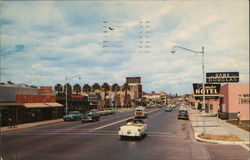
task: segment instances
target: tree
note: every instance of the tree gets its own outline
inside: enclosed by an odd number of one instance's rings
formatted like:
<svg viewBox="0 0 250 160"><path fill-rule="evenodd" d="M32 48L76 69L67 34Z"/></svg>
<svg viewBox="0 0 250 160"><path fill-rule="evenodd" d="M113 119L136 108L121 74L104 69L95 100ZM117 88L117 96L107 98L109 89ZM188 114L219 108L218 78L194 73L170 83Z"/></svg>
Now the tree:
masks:
<svg viewBox="0 0 250 160"><path fill-rule="evenodd" d="M81 86L79 84L75 84L73 87L73 91L77 93L76 94L80 93L81 91Z"/></svg>
<svg viewBox="0 0 250 160"><path fill-rule="evenodd" d="M112 85L112 91L116 92L115 93L114 100L115 106L116 108L117 102L117 91L121 90L120 89L120 86L116 83Z"/></svg>
<svg viewBox="0 0 250 160"><path fill-rule="evenodd" d="M91 93L91 86L89 84L85 84L82 89L82 91L87 93L87 95L90 91Z"/></svg>
<svg viewBox="0 0 250 160"><path fill-rule="evenodd" d="M128 98L127 91L130 90L130 87L128 83L124 83L123 85L123 89L125 92L125 96L124 101L125 107L128 107Z"/></svg>
<svg viewBox="0 0 250 160"><path fill-rule="evenodd" d="M92 91L95 92L96 90L100 90L101 88L101 86L97 83L96 83L92 85Z"/></svg>
<svg viewBox="0 0 250 160"><path fill-rule="evenodd" d="M62 85L60 84L56 84L54 87L55 91L56 89L57 94L62 93L63 89Z"/></svg>
<svg viewBox="0 0 250 160"><path fill-rule="evenodd" d="M67 89L67 93L69 96L72 92L72 86L68 83L64 85L64 93L66 93L66 87ZM67 84L67 88L66 86Z"/></svg>
<svg viewBox="0 0 250 160"><path fill-rule="evenodd" d="M105 82L106 83L103 83L101 88L104 90L104 107L107 107L107 99L106 101L107 91L111 90L110 89L110 85L109 84Z"/></svg>

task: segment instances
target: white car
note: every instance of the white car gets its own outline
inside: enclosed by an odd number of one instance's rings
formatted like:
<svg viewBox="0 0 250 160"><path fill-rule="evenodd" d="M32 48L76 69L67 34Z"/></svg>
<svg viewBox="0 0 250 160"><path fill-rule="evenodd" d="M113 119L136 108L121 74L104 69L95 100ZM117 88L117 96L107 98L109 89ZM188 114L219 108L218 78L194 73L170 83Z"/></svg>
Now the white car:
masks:
<svg viewBox="0 0 250 160"><path fill-rule="evenodd" d="M146 136L147 132L147 124L146 124L140 119L131 119L127 120L127 121L126 125L124 125L119 128L119 132L118 133L121 138L121 139L125 137L135 137L142 138Z"/></svg>

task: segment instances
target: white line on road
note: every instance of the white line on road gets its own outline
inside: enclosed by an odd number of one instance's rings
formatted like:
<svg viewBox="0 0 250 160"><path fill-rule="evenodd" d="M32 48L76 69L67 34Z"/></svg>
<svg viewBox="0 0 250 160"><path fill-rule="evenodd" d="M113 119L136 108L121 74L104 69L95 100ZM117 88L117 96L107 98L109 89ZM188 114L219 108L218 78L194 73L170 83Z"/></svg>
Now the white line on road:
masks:
<svg viewBox="0 0 250 160"><path fill-rule="evenodd" d="M127 120L131 118L134 118L132 117L128 117L128 118L120 120L120 121L115 122L105 125L104 125L100 127L95 128L89 131L94 131L100 129L113 125Z"/></svg>
<svg viewBox="0 0 250 160"><path fill-rule="evenodd" d="M133 116L129 117L125 118L127 119L123 119L119 121L118 121L105 125L95 128L89 131L94 131L100 129L113 125L127 120L135 117ZM154 110L147 113L151 113L154 112L159 110Z"/></svg>

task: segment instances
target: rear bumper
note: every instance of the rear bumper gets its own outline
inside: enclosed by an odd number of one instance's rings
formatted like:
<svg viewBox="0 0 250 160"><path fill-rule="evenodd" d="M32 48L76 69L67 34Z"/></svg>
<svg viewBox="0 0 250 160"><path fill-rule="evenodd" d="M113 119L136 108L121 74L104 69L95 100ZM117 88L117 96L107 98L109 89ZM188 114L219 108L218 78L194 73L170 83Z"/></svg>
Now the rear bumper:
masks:
<svg viewBox="0 0 250 160"><path fill-rule="evenodd" d="M118 135L124 137L141 137L141 133L137 132L139 133L134 133L130 132L132 133L124 132L119 131Z"/></svg>
<svg viewBox="0 0 250 160"><path fill-rule="evenodd" d="M178 116L178 119L189 119L189 117L187 116Z"/></svg>

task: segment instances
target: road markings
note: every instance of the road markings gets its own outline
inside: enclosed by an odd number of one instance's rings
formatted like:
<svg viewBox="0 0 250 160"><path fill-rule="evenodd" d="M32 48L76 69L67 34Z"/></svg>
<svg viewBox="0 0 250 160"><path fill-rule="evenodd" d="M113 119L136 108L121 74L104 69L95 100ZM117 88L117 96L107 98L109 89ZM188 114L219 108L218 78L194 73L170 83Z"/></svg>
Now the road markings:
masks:
<svg viewBox="0 0 250 160"><path fill-rule="evenodd" d="M128 117L128 118L120 120L121 121L118 121L105 125L92 129L89 131L94 131L100 129L110 126L112 126L113 125L127 120L132 118L134 117Z"/></svg>
<svg viewBox="0 0 250 160"><path fill-rule="evenodd" d="M118 123L125 121L129 119L134 118L134 116L132 116L125 119L121 119L123 120L118 121L105 125L95 128L89 131L94 131L100 129L110 126L111 126ZM158 109L154 110L147 113L150 113L158 111Z"/></svg>

